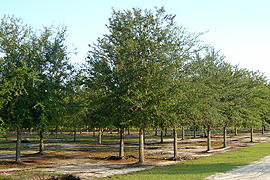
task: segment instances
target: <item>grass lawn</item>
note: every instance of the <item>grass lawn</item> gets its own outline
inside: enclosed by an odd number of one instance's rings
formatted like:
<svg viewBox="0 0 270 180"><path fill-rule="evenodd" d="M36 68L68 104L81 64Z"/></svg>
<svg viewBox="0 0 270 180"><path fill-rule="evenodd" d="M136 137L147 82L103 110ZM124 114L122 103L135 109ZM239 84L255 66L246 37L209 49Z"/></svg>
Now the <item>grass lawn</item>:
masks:
<svg viewBox="0 0 270 180"><path fill-rule="evenodd" d="M228 171L240 166L246 165L254 161L260 160L262 158L270 154L270 143L262 143L264 144L255 145L243 148L239 148L238 150L221 154L219 154L207 157L203 157L196 160L183 161L178 164L170 166L160 167L154 168L152 169L130 174L113 176L101 179L124 179L133 180L162 179L171 180L175 179L180 180L203 179L209 176L214 174Z"/></svg>

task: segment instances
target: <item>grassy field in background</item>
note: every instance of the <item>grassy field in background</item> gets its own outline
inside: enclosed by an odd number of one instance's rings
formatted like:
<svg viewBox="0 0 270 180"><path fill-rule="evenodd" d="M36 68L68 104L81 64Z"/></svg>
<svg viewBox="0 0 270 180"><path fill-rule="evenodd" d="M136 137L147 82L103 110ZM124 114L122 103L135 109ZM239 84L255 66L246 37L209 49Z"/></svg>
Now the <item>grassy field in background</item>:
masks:
<svg viewBox="0 0 270 180"><path fill-rule="evenodd" d="M143 180L149 179L154 180L180 180L184 180L203 179L209 176L214 174L228 171L240 166L246 165L254 161L257 161L266 156L270 154L270 143L262 143L264 144L255 145L243 148L239 148L238 150L221 154L205 157L200 158L196 160L183 161L178 164L170 166L161 167L157 167L152 169L134 173L130 174L113 176L105 178L100 179L114 179Z"/></svg>

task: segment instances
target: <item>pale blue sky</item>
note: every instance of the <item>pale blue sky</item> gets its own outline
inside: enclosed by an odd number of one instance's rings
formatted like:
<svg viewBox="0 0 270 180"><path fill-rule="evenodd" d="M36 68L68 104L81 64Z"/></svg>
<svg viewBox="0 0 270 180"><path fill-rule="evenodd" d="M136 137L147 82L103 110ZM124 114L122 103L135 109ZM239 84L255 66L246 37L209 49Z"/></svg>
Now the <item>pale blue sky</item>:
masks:
<svg viewBox="0 0 270 180"><path fill-rule="evenodd" d="M117 10L130 9L133 7L152 9L156 6L159 7L164 6L168 13L176 14L176 21L179 26L187 27L191 32L203 32L209 30L202 38L205 42L212 45L223 54L227 56L225 59L233 64L240 64L240 67L252 70L259 70L270 78L270 1L268 0L143 0L68 0L0 0L0 19L6 14L14 15L24 20L24 22L29 24L35 28L40 28L44 26L63 24L67 26L68 34L67 45L71 51L73 43L76 48L77 46L79 52L77 56L73 55L70 60L73 62L83 62L89 49L87 45L95 42L98 37L107 32L105 24L108 24L108 19L111 15L112 7Z"/></svg>

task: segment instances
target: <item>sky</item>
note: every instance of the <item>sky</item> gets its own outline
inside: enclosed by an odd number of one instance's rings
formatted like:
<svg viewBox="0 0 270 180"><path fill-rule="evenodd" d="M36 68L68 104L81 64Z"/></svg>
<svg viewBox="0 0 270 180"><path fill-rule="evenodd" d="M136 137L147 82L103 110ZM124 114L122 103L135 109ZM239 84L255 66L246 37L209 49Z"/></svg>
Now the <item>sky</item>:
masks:
<svg viewBox="0 0 270 180"><path fill-rule="evenodd" d="M154 10L154 7L164 7L167 13L176 15L175 20L178 26L186 27L191 32L208 32L200 38L207 44L211 44L216 50L220 50L220 53L226 56L225 60L234 65L254 71L258 70L262 72L270 79L270 0L132 0L41 0L0 0L0 16L1 20L6 15L13 15L18 18L22 19L24 23L31 25L35 29L40 29L44 26L56 25L63 25L67 26L67 39L66 44L70 53L76 47L78 52L77 55L71 54L71 62L76 63L84 63L89 49L88 44L92 44L96 42L97 38L102 36L108 32L105 25L109 22L108 20L111 16L112 8L116 10L130 10L134 7L143 9Z"/></svg>

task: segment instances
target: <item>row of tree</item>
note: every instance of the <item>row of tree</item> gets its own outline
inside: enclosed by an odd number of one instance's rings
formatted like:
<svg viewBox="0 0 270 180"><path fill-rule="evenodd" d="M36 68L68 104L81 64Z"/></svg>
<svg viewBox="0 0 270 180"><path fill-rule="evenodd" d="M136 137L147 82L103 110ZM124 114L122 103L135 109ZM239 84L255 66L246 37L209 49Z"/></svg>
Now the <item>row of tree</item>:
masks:
<svg viewBox="0 0 270 180"><path fill-rule="evenodd" d="M43 132L52 127L56 129L65 126L76 133L76 129L83 127L102 128L116 128L120 130L120 141L119 156L124 156L124 130L133 127L139 127L139 162L144 163L144 131L150 128L172 128L174 133L174 157L178 159L177 150L177 128L188 126L204 126L207 130L208 151L211 147L211 129L224 127L224 146L226 146L226 128L241 127L251 128L268 125L269 119L269 99L270 91L267 78L258 71L255 72L240 68L225 61L225 57L221 55L212 47L203 44L200 39L203 33L197 34L188 32L185 28L180 27L174 22L175 15L167 14L163 8L158 9L154 12L135 8L131 10L119 11L114 10L107 26L109 33L98 39L96 44L89 45L90 49L85 63L80 68L70 64L67 49L64 43L66 35L66 28L45 27L42 31L36 32L16 18L7 16L2 19L0 31L0 69L0 94L1 129L5 130L18 129L16 161L20 162L20 128L33 128L40 133L40 152L43 152Z"/></svg>
<svg viewBox="0 0 270 180"><path fill-rule="evenodd" d="M29 26L23 24L22 20L11 16L6 16L1 20L0 35L0 87L1 99L0 103L1 125L2 130L17 129L16 161L21 163L20 154L21 132L21 128L34 128L40 133L41 151L43 147L43 133L49 125L54 125L64 114L66 106L62 105L67 97L67 93L72 86L69 86L70 78L72 74L73 68L69 62L68 55L64 44L66 33L66 29L61 27L57 28L53 27L44 27L44 29L39 31L35 31Z"/></svg>

